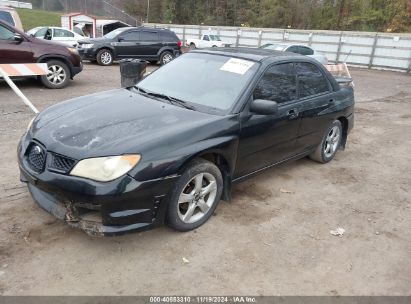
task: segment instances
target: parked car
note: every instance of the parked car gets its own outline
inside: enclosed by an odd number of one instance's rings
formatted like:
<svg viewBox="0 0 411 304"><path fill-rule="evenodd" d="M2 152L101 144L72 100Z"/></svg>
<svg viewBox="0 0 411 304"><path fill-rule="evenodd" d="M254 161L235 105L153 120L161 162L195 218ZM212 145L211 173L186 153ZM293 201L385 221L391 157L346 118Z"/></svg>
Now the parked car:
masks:
<svg viewBox="0 0 411 304"><path fill-rule="evenodd" d="M44 85L49 88L56 89L62 88L68 85L69 81L77 74L81 72L83 68L80 56L75 48L43 40L36 39L25 34L14 27L0 20L0 63L47 63L49 71L47 75L38 77Z"/></svg>
<svg viewBox="0 0 411 304"><path fill-rule="evenodd" d="M162 65L167 63L181 54L181 42L175 33L166 29L143 27L123 27L113 31L100 38L90 39L79 42L78 50L82 58L86 60L95 61L101 65L110 65L116 60L127 58L137 58L146 60L156 64L159 60Z"/></svg>
<svg viewBox="0 0 411 304"><path fill-rule="evenodd" d="M50 40L59 42L73 47L77 47L79 39L84 41L85 37L67 29L59 27L37 27L28 31L27 34L33 37L40 39Z"/></svg>
<svg viewBox="0 0 411 304"><path fill-rule="evenodd" d="M219 35L205 34L203 34L200 39L197 39L187 38L186 42L186 46L190 47L190 49L200 48L219 47L225 47L230 46L230 44L222 41Z"/></svg>
<svg viewBox="0 0 411 304"><path fill-rule="evenodd" d="M25 31L23 29L22 23L19 16L17 12L14 8L10 7L0 6L0 21L3 21L13 26L21 31Z"/></svg>
<svg viewBox="0 0 411 304"><path fill-rule="evenodd" d="M320 52L316 51L310 47L305 45L296 44L276 43L269 43L261 46L260 48L270 50L281 51L286 52L290 52L307 56L315 59L324 65L328 64L328 60L325 54Z"/></svg>
<svg viewBox="0 0 411 304"><path fill-rule="evenodd" d="M331 161L339 148L344 148L354 120L354 100L353 87L347 86L341 87L326 69L317 61L308 57L287 53L243 48L228 48L216 50L193 51L185 54L149 75L135 86L127 89L118 89L82 97L54 105L41 112L28 127L18 146L18 158L22 181L27 183L32 197L41 207L73 226L78 227L93 235L112 235L156 227L164 224L181 231L195 229L207 221L213 213L221 198L229 201L232 184L283 162L307 156L323 164Z"/></svg>

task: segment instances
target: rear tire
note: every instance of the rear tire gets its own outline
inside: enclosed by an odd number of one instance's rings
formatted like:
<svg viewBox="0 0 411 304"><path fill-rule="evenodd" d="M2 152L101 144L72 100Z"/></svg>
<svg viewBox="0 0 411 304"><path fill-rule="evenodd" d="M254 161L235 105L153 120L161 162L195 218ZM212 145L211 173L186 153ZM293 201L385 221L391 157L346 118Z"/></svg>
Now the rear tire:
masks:
<svg viewBox="0 0 411 304"><path fill-rule="evenodd" d="M52 89L60 89L65 87L68 85L70 78L70 71L68 67L64 62L57 60L51 60L47 62L48 68L48 74L40 77L42 84L46 87Z"/></svg>
<svg viewBox="0 0 411 304"><path fill-rule="evenodd" d="M341 144L342 136L342 125L339 120L335 120L326 131L324 136L321 142L313 153L308 156L313 160L322 163L327 163L331 161L334 157Z"/></svg>
<svg viewBox="0 0 411 304"><path fill-rule="evenodd" d="M163 51L165 52L161 53L160 58L160 64L163 65L164 65L168 63L174 59L174 55L171 52L167 51Z"/></svg>
<svg viewBox="0 0 411 304"><path fill-rule="evenodd" d="M180 177L175 185L171 195L166 218L167 224L172 228L179 231L189 231L197 228L206 222L213 214L220 200L223 188L223 180L222 175L219 169L214 163L201 159L195 159Z"/></svg>
<svg viewBox="0 0 411 304"><path fill-rule="evenodd" d="M97 62L99 65L108 66L112 64L114 59L113 57L113 53L110 50L106 49L101 49L97 54L96 58Z"/></svg>
<svg viewBox="0 0 411 304"><path fill-rule="evenodd" d="M196 45L194 43L190 43L189 49L191 50L196 49Z"/></svg>

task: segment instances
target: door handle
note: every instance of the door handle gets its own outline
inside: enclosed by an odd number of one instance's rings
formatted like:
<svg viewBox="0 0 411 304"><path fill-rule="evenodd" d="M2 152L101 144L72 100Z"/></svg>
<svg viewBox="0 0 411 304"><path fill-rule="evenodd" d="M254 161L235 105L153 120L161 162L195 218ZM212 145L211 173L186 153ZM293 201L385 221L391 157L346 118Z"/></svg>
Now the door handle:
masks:
<svg viewBox="0 0 411 304"><path fill-rule="evenodd" d="M287 116L290 118L288 119L294 119L298 118L299 114L297 109L291 109L287 112Z"/></svg>

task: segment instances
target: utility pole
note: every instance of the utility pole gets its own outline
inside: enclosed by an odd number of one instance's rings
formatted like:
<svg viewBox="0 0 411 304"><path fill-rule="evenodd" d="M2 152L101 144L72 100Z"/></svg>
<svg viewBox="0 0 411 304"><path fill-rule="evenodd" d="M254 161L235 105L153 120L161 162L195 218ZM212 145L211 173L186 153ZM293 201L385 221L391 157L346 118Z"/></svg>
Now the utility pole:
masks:
<svg viewBox="0 0 411 304"><path fill-rule="evenodd" d="M149 12L150 4L150 0L147 0L147 12L146 23L150 22L149 21Z"/></svg>

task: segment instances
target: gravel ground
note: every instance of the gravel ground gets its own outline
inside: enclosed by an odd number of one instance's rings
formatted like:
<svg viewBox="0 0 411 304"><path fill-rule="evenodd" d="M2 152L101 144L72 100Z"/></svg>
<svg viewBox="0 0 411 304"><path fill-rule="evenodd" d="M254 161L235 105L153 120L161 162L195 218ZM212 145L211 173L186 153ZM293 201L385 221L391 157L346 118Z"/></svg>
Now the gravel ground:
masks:
<svg viewBox="0 0 411 304"><path fill-rule="evenodd" d="M0 82L0 227L0 295L150 295L157 294L211 295L411 295L411 77L401 73L352 69L356 87L356 123L345 151L340 151L331 163L323 165L304 159L277 167L235 186L232 204L222 202L211 220L196 231L179 233L165 227L150 231L112 238L93 238L58 221L41 209L32 201L24 184L20 183L15 150L17 143L33 114L21 103L4 82ZM119 66L103 67L86 64L85 69L65 90L47 90L34 81L19 81L18 85L39 109L73 97L120 87ZM342 226L347 232L341 237L331 235L330 230Z"/></svg>

